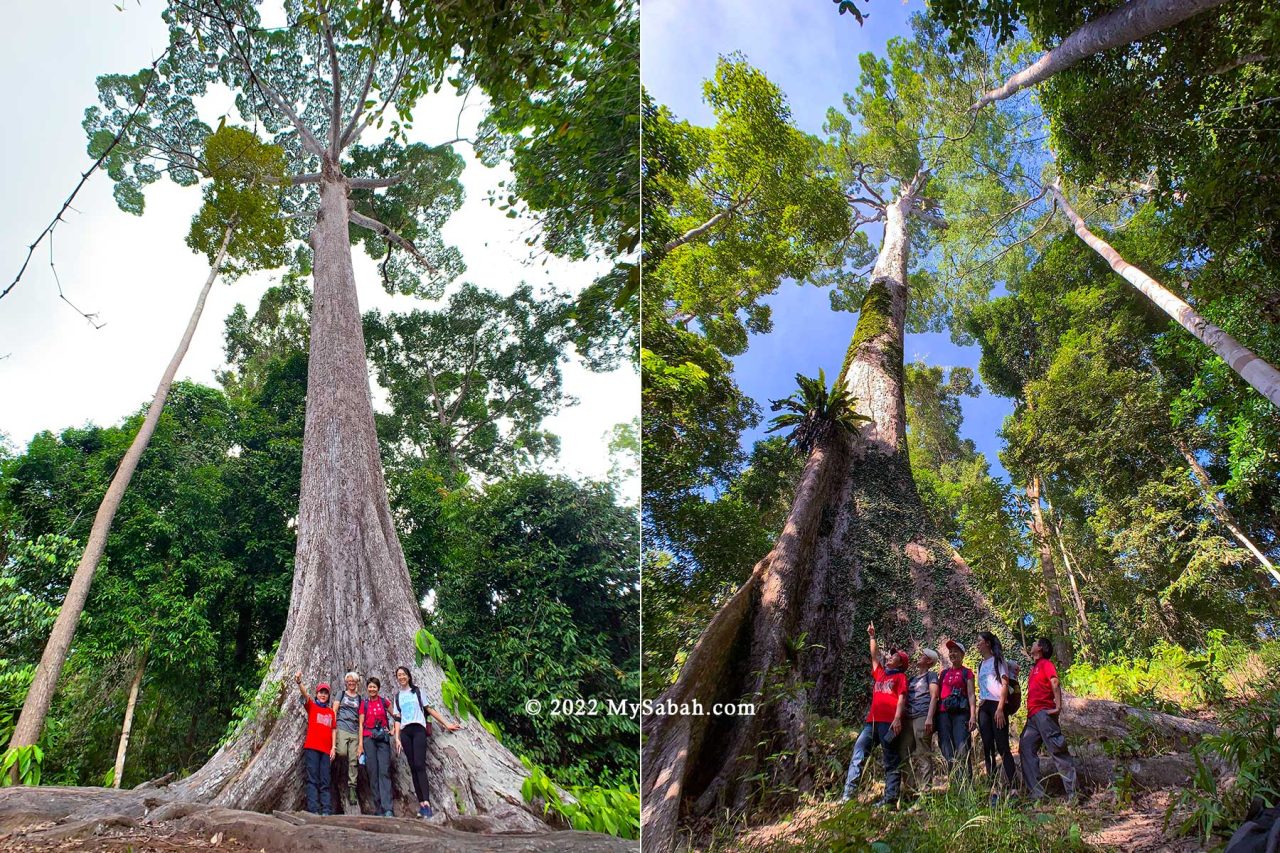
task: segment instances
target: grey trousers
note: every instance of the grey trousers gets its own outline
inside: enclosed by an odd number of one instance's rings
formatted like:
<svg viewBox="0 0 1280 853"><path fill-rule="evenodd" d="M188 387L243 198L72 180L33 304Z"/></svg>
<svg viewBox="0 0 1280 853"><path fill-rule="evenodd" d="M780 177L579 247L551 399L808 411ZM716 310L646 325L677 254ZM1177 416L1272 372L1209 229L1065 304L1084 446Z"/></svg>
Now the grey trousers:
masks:
<svg viewBox="0 0 1280 853"><path fill-rule="evenodd" d="M1043 798L1045 794L1040 778L1040 768L1038 754L1039 746L1043 742L1052 756L1068 797L1074 797L1077 778L1075 762L1068 750L1065 738L1056 719L1045 710L1040 710L1027 720L1019 741L1022 774L1029 796L1033 799Z"/></svg>
<svg viewBox="0 0 1280 853"><path fill-rule="evenodd" d="M900 755L900 763L907 769L912 789L916 793L924 791L931 787L934 774L934 758L933 735L925 736L925 727L928 717L911 717L903 728L902 735L899 739Z"/></svg>
<svg viewBox="0 0 1280 853"><path fill-rule="evenodd" d="M390 743L378 743L371 737L364 737L363 742L367 773L376 811L380 815L392 810L392 792L390 776L392 767Z"/></svg>

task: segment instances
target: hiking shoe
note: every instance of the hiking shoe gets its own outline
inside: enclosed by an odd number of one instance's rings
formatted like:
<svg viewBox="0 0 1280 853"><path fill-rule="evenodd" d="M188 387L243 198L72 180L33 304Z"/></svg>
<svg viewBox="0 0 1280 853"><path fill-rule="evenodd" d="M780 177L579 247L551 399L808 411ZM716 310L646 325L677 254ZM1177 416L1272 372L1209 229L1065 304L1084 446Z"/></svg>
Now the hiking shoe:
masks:
<svg viewBox="0 0 1280 853"><path fill-rule="evenodd" d="M389 810L382 812L382 816L387 817L394 817L394 815L393 811Z"/></svg>
<svg viewBox="0 0 1280 853"><path fill-rule="evenodd" d="M996 808L999 803L999 794L991 794L989 797L989 808Z"/></svg>
<svg viewBox="0 0 1280 853"><path fill-rule="evenodd" d="M430 805L424 805L420 806L419 813L421 817L425 818L429 818L433 817L433 811Z"/></svg>

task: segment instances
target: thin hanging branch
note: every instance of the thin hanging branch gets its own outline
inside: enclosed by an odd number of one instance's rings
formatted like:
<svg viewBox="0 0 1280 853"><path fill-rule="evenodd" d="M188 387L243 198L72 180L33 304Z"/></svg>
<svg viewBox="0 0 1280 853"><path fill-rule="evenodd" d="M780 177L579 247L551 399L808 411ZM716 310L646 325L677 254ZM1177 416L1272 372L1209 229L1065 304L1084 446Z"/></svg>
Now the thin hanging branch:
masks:
<svg viewBox="0 0 1280 853"><path fill-rule="evenodd" d="M98 314L85 312L69 300L64 293L54 261L54 241L52 231L49 235L49 265L55 281L59 298L88 321L96 330L103 328L106 324L97 322Z"/></svg>
<svg viewBox="0 0 1280 853"><path fill-rule="evenodd" d="M150 65L151 74L143 91L135 107L107 147L87 171L81 174L80 179L65 200L57 213L28 247L28 252L17 274L10 284L0 292L0 299L4 298L21 280L28 267L35 250L46 238L51 236L57 225L63 221L63 216L71 207L72 203L91 175L97 171L121 141L144 106L159 75L156 69L175 46L171 45L162 52ZM59 286L59 295L66 301Z"/></svg>

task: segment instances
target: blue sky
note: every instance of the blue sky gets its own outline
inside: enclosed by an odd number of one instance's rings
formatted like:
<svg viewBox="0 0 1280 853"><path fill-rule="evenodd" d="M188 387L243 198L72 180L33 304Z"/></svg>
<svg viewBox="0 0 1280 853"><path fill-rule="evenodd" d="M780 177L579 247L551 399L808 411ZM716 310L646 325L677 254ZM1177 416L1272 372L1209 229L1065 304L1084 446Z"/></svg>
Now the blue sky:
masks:
<svg viewBox="0 0 1280 853"><path fill-rule="evenodd" d="M909 16L924 9L923 0L873 0L865 25L860 27L852 17L838 15L834 3L817 0L793 0L781 3L764 0L706 0L702 2L647 0L642 4L642 80L656 101L668 105L678 117L709 124L712 116L702 100L702 82L712 75L718 56L738 50L786 92L799 127L819 135L827 108L840 105L843 94L856 84L859 54L866 51L881 52L891 37L909 34ZM796 372L815 375L820 366L832 374L840 367L856 322L856 314L831 312L827 290L788 284L767 300L773 311L773 332L751 338L748 352L734 360L737 383L767 411L768 401L791 394ZM963 436L973 439L1000 477L998 429L1013 405L1007 400L985 393L980 398L963 400ZM978 347L958 347L944 334L908 334L905 350L907 360L919 358L936 365L978 367ZM743 436L746 447L764 435L762 427Z"/></svg>

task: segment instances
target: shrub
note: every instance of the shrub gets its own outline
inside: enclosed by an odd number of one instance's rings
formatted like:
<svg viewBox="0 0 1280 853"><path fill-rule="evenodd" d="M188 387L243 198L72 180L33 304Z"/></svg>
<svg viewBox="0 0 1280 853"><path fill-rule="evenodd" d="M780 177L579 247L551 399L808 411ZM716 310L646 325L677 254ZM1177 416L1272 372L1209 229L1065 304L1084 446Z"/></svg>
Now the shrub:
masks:
<svg viewBox="0 0 1280 853"><path fill-rule="evenodd" d="M1171 806L1167 820L1180 811L1184 816L1178 827L1183 834L1198 834L1207 841L1217 832L1236 825L1243 819L1251 801L1259 797L1268 807L1280 802L1280 689L1273 686L1266 694L1230 710L1223 716L1221 733L1204 737L1192 751L1197 765L1190 784ZM1215 770L1215 765L1223 764L1230 768L1221 780Z"/></svg>

